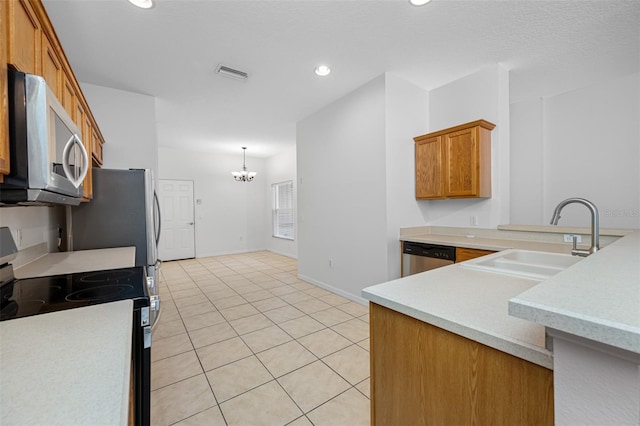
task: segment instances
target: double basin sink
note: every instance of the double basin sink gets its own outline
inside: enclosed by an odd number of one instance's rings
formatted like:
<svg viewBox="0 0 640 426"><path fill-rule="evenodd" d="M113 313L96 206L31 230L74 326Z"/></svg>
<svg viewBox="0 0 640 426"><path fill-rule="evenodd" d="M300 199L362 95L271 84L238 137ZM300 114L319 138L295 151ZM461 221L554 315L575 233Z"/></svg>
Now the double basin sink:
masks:
<svg viewBox="0 0 640 426"><path fill-rule="evenodd" d="M573 256L568 254L552 253L535 251L511 249L494 254L470 260L460 264L465 268L499 274L512 276L540 281L545 280L568 268L583 259L582 257Z"/></svg>

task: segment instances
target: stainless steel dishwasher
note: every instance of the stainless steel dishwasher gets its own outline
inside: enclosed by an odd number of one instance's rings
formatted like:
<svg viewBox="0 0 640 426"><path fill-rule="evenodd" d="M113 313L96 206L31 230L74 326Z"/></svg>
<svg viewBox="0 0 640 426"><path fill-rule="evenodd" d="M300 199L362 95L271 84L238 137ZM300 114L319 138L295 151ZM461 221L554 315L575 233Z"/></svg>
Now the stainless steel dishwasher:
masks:
<svg viewBox="0 0 640 426"><path fill-rule="evenodd" d="M407 242L403 242L402 267L402 277L449 265L455 263L455 247L437 245L425 243Z"/></svg>

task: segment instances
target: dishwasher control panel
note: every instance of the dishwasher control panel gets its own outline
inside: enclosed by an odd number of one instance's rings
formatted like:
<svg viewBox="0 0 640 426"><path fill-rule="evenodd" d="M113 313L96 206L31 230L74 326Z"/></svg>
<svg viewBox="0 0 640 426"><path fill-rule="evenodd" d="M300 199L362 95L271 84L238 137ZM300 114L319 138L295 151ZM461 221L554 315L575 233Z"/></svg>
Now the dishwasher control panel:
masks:
<svg viewBox="0 0 640 426"><path fill-rule="evenodd" d="M403 253L418 256L428 257L455 261L455 247L437 245L433 244L420 243L408 242L404 242L403 247Z"/></svg>

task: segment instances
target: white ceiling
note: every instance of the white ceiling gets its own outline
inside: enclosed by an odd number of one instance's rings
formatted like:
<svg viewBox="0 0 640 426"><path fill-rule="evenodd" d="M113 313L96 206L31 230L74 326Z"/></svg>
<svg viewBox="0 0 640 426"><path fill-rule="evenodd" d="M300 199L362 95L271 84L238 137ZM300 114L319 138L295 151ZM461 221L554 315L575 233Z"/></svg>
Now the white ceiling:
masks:
<svg viewBox="0 0 640 426"><path fill-rule="evenodd" d="M248 146L247 157L268 157L295 143L295 123L387 71L430 90L491 64L500 63L510 70L510 101L550 95L640 71L640 0L556 1L532 0L435 0L422 7L411 6L407 0L156 0L152 10L137 9L125 0L43 0L47 10L79 81L86 83L156 96L158 144L219 153L241 153L240 146ZM250 76L245 82L215 75L218 63L247 72ZM318 78L312 71L320 62L329 65L333 71L328 77Z"/></svg>

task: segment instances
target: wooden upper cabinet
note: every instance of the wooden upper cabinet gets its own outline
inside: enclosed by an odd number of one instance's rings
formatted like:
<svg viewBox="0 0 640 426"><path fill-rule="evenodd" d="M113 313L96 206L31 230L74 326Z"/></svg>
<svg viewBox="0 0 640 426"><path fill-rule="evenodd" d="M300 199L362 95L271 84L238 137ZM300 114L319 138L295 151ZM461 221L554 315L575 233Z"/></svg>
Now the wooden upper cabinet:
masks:
<svg viewBox="0 0 640 426"><path fill-rule="evenodd" d="M72 80L65 71L63 72L62 79L61 102L64 108L71 117L73 117L75 112L76 105L76 101L75 90L73 86Z"/></svg>
<svg viewBox="0 0 640 426"><path fill-rule="evenodd" d="M41 25L33 7L28 0L11 0L7 2L9 20L8 18L9 33L7 50L8 52L8 63L13 65L18 70L27 73L41 75Z"/></svg>
<svg viewBox="0 0 640 426"><path fill-rule="evenodd" d="M92 126L92 152L93 164L98 167L101 167L103 163L103 146L102 148L103 141L99 135L96 128Z"/></svg>
<svg viewBox="0 0 640 426"><path fill-rule="evenodd" d="M7 4L4 0L0 0L0 101L1 107L0 114L0 182L4 181L4 175L9 174L10 170L9 144L8 125L8 94L7 57L8 37L6 37L8 32L7 19Z"/></svg>
<svg viewBox="0 0 640 426"><path fill-rule="evenodd" d="M44 7L41 0L0 0L0 31L2 47L0 54L0 81L0 93L3 105L0 129L0 177L9 173L9 151L7 119L8 100L7 95L7 69L10 67L18 71L43 76L47 84L81 131L83 143L87 151L89 172L83 184L85 191L85 199L92 198L91 177L91 167L95 164L98 168L102 163L102 146L104 140L87 103Z"/></svg>
<svg viewBox="0 0 640 426"><path fill-rule="evenodd" d="M64 73L61 60L58 53L54 48L47 34L43 33L42 36L42 75L50 89L53 91L57 99L62 100L63 90L63 75Z"/></svg>
<svg viewBox="0 0 640 426"><path fill-rule="evenodd" d="M74 121L80 130L83 144L88 155L88 165L87 163L88 170L84 180L83 181L83 199L88 200L92 198L92 144L91 140L92 134L92 127L90 119L87 113L88 110L82 103L78 102L76 104L75 113L73 117Z"/></svg>
<svg viewBox="0 0 640 426"><path fill-rule="evenodd" d="M496 125L484 120L479 120L414 138L415 143L416 199L475 198L491 198L491 131Z"/></svg>
<svg viewBox="0 0 640 426"><path fill-rule="evenodd" d="M83 144L87 153L87 173L83 182L84 198L89 200L93 198L92 183L92 145L93 147L92 138L93 134L91 121L88 113L85 117L84 122L82 127L83 137Z"/></svg>

